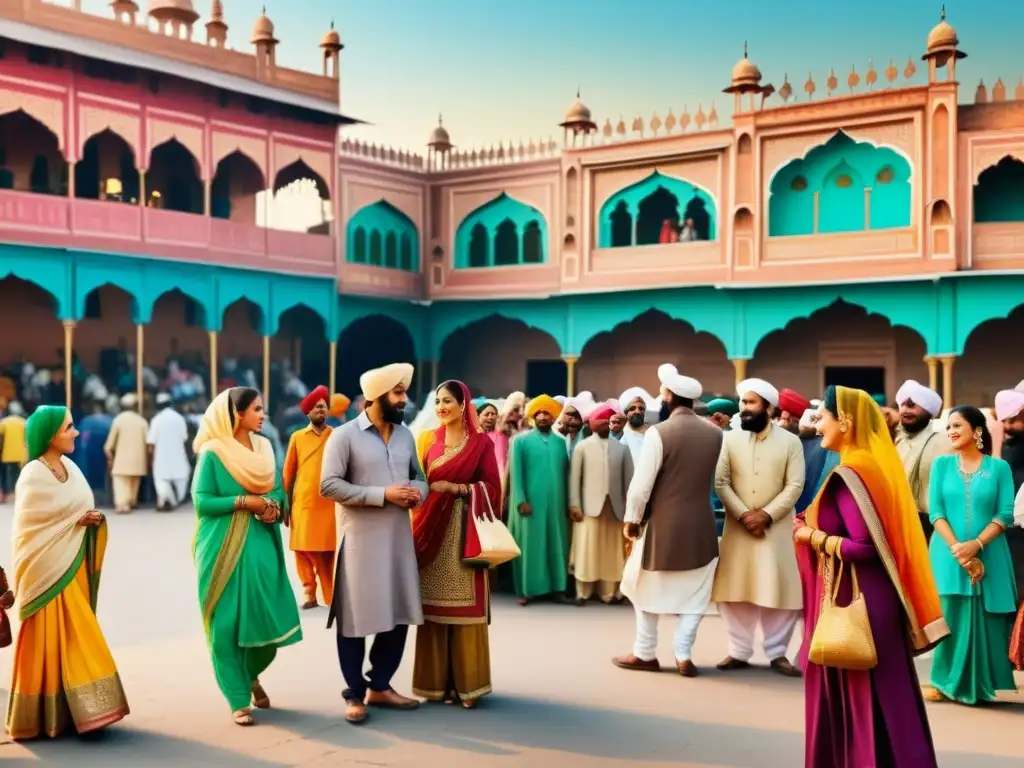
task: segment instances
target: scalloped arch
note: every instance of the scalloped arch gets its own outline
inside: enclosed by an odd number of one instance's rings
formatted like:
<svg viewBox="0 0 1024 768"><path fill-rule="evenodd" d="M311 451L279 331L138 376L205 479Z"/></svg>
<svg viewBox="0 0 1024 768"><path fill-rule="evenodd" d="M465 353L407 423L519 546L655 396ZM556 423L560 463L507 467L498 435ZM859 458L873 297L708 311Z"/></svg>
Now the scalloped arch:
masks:
<svg viewBox="0 0 1024 768"><path fill-rule="evenodd" d="M260 187L261 191L265 191L268 185L263 165L241 146L236 147L236 148L226 152L219 158L213 160L213 172L211 180L216 179L217 175L220 171L223 164L227 162L236 156L249 165L258 173L260 180Z"/></svg>
<svg viewBox="0 0 1024 768"><path fill-rule="evenodd" d="M70 260L56 256L48 249L14 245L3 246L0 263L0 279L13 276L34 284L49 294L53 299L54 309L58 319L65 320L75 319L74 311L73 276Z"/></svg>
<svg viewBox="0 0 1024 768"><path fill-rule="evenodd" d="M839 129L826 141L815 145L805 152L803 156L791 159L781 164L771 171L767 183L770 192L775 192L775 181L783 171L787 171L784 179L780 183L788 184L795 175L802 175L802 167L815 165L823 157L843 148L890 152L901 160L906 167L908 180L912 178L914 166L912 160L903 149L892 145L878 143L867 137L854 138L844 130ZM825 164L819 174L826 176L835 164ZM812 191L820 187L820 178L817 187L812 182L812 178L808 178L808 188ZM880 161L877 168L881 168L886 162Z"/></svg>
<svg viewBox="0 0 1024 768"><path fill-rule="evenodd" d="M652 193L659 185L664 186L671 192L680 185L684 185L708 199L711 203L716 214L719 206L716 196L704 187L684 178L662 172L656 169L647 176L611 193L599 205L599 218L603 218L606 212L610 213L622 198L629 197L636 197L642 199ZM681 200L681 204L686 202Z"/></svg>
<svg viewBox="0 0 1024 768"><path fill-rule="evenodd" d="M432 319L431 358L438 361L441 357L441 350L446 340L457 331L489 318L497 317L522 323L529 328L541 331L552 337L562 354L567 354L565 340L566 336L567 314L564 303L553 300L549 300L542 302L509 302L509 305L497 309L491 304L485 303L463 306L459 302L454 308L446 305L435 305L437 313Z"/></svg>
<svg viewBox="0 0 1024 768"><path fill-rule="evenodd" d="M1006 319L1017 309L1024 305L1024 277L1018 276L998 278L979 278L961 281L957 288L957 294L955 308L955 330L953 354L961 355L974 331L988 321Z"/></svg>
<svg viewBox="0 0 1024 768"><path fill-rule="evenodd" d="M537 208L502 191L499 195L479 206L464 217L456 228L455 239L454 265L458 268L466 268L469 264L469 251L470 233L477 224L483 225L487 231L489 239L493 241L498 225L506 219L510 220L516 225L517 235L521 242L524 230L532 222L536 222L541 230L541 263L547 263L549 254L549 237L548 223L543 213Z"/></svg>

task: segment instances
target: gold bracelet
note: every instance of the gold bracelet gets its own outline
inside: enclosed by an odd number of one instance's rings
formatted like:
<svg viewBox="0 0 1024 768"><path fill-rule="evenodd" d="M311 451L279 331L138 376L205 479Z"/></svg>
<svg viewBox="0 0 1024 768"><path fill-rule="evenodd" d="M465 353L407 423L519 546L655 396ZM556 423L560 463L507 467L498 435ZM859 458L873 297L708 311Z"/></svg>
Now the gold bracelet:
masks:
<svg viewBox="0 0 1024 768"><path fill-rule="evenodd" d="M839 557L841 560L840 546L841 548L841 537L837 536L828 536L825 542L825 550L827 555Z"/></svg>
<svg viewBox="0 0 1024 768"><path fill-rule="evenodd" d="M818 552L822 550L824 542L827 538L827 534L823 531L819 529L815 529L811 535L810 542L812 549Z"/></svg>
<svg viewBox="0 0 1024 768"><path fill-rule="evenodd" d="M246 508L246 495L240 495L235 497L235 504L234 508L237 510L244 509Z"/></svg>

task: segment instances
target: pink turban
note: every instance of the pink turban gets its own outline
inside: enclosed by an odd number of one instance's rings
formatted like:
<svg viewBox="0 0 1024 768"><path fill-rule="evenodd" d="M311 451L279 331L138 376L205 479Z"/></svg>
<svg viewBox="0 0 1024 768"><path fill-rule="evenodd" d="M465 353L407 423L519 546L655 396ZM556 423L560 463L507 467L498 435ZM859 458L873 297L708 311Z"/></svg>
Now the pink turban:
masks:
<svg viewBox="0 0 1024 768"><path fill-rule="evenodd" d="M996 394L995 401L995 410L997 419L1001 421L1012 418L1020 414L1024 409L1024 392L1015 389L1013 390L1003 390Z"/></svg>
<svg viewBox="0 0 1024 768"><path fill-rule="evenodd" d="M590 429L594 431L598 422L610 420L612 416L616 414L616 410L607 404L600 404L589 414L589 421Z"/></svg>

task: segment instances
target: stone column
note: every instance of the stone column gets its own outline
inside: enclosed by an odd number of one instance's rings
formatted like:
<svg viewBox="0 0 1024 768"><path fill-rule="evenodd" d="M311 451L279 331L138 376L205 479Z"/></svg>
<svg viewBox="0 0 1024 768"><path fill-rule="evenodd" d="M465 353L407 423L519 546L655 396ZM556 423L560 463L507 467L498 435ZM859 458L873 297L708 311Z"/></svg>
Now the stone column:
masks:
<svg viewBox="0 0 1024 768"><path fill-rule="evenodd" d="M334 340L329 343L329 379L328 388L331 395L335 393L336 389L337 347L337 341Z"/></svg>
<svg viewBox="0 0 1024 768"><path fill-rule="evenodd" d="M270 413L270 390L271 380L270 376L271 348L271 337L264 334L262 352L263 356L262 363L262 394L265 412Z"/></svg>
<svg viewBox="0 0 1024 768"><path fill-rule="evenodd" d="M211 402L218 393L218 331L209 331L209 363L210 369L209 373L210 397Z"/></svg>
<svg viewBox="0 0 1024 768"><path fill-rule="evenodd" d="M943 408L951 408L955 406L953 379L953 370L956 359L956 355L947 355L939 358L942 365L942 386Z"/></svg>
<svg viewBox="0 0 1024 768"><path fill-rule="evenodd" d="M576 386L575 366L578 360L578 356L563 356L566 366L566 397L571 397L575 396Z"/></svg>
<svg viewBox="0 0 1024 768"><path fill-rule="evenodd" d="M933 356L926 356L924 359L928 372L928 387L934 391L939 392L939 384L938 380L939 376L939 359Z"/></svg>
<svg viewBox="0 0 1024 768"><path fill-rule="evenodd" d="M140 414L144 413L144 324L138 323L136 326L136 383L137 409Z"/></svg>
<svg viewBox="0 0 1024 768"><path fill-rule="evenodd" d="M64 336L64 360L65 382L65 405L70 411L72 404L72 385L73 353L74 333L76 326L76 321L72 320L63 320Z"/></svg>
<svg viewBox="0 0 1024 768"><path fill-rule="evenodd" d="M733 358L731 361L734 367L735 377L735 381L738 389L738 385L747 378L747 368L748 358Z"/></svg>

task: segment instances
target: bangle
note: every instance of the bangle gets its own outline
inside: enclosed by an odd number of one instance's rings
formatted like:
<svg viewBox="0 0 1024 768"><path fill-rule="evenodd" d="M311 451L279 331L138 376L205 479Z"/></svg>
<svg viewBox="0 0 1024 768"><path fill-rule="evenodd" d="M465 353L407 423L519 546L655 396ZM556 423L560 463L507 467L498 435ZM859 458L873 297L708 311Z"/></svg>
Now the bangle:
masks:
<svg viewBox="0 0 1024 768"><path fill-rule="evenodd" d="M985 545L980 536L975 539L975 540L978 544L980 549L979 551L984 551Z"/></svg>
<svg viewBox="0 0 1024 768"><path fill-rule="evenodd" d="M826 553L830 556L835 556L841 558L840 548L841 544L841 537L837 536L830 536L826 539L825 546Z"/></svg>
<svg viewBox="0 0 1024 768"><path fill-rule="evenodd" d="M247 508L246 499L248 498L244 495L240 495L235 497L235 509L238 510Z"/></svg>
<svg viewBox="0 0 1024 768"><path fill-rule="evenodd" d="M816 551L821 552L828 536L825 532L817 528L811 535L810 541L812 548Z"/></svg>

